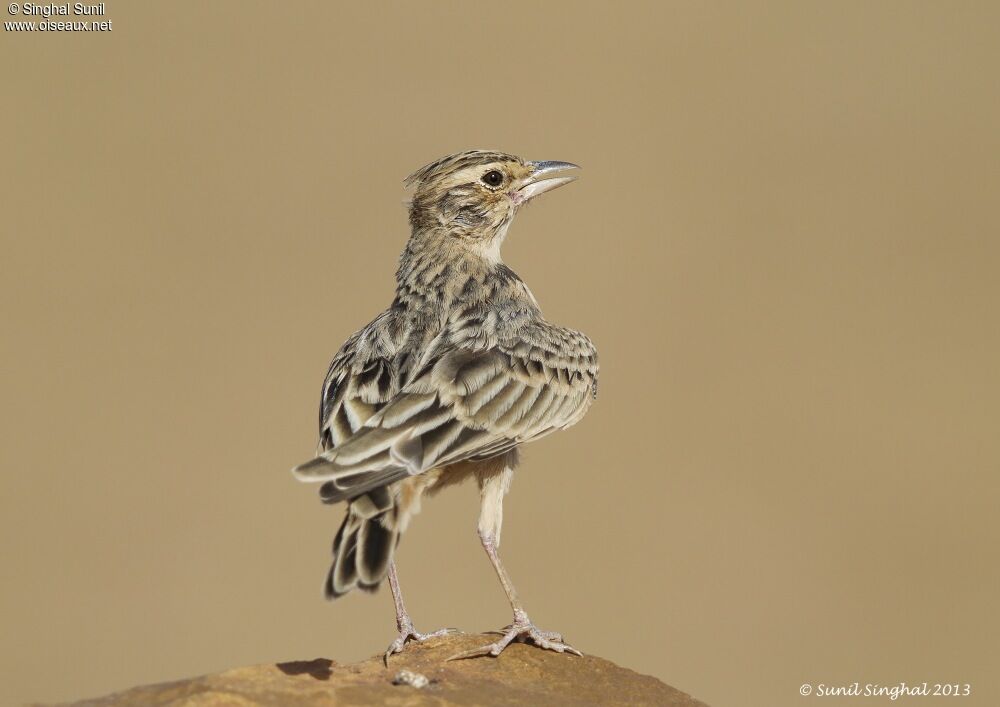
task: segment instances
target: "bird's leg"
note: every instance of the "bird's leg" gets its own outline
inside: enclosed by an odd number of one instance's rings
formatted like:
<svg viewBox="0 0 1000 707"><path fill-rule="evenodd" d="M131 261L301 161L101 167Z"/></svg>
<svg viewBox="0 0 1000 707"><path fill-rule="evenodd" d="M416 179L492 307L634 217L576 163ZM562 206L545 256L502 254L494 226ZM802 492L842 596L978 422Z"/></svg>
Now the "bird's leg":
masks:
<svg viewBox="0 0 1000 707"><path fill-rule="evenodd" d="M396 613L396 622L399 635L388 648L383 659L388 667L389 655L401 652L408 641L415 640L419 642L457 632L457 629L451 628L442 629L428 634L422 634L416 631L404 604L399 584L395 562L391 559L388 570L388 578Z"/></svg>
<svg viewBox="0 0 1000 707"><path fill-rule="evenodd" d="M482 494L482 508L479 525L479 535L483 546L509 599L513 612L513 622L500 631L493 631L501 636L495 643L451 656L449 660L468 658L487 655L498 656L512 642L532 643L544 649L581 655L579 651L564 642L560 634L541 630L531 623L497 551L502 521L502 500L509 486L512 469L508 467L500 474L481 480Z"/></svg>

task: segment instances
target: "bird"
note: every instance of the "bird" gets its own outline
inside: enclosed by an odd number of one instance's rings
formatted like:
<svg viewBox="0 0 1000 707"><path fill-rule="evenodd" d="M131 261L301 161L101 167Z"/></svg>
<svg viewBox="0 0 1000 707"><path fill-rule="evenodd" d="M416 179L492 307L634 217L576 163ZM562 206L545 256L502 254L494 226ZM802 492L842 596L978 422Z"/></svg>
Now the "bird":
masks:
<svg viewBox="0 0 1000 707"><path fill-rule="evenodd" d="M335 600L356 588L372 592L387 578L394 601L398 634L384 655L385 663L411 641L422 642L457 630L417 633L403 601L395 560L396 548L425 496L472 478L478 484L481 502L477 533L510 603L514 618L493 643L454 655L450 659L498 656L512 641L581 656L559 633L539 629L530 619L499 556L503 506L522 445L578 423L596 398L599 367L596 347L584 333L548 322L527 284L501 260L501 247L518 210L540 195L575 181L576 164L558 161L530 161L496 150L470 150L443 157L409 175L403 184L414 191L409 206L410 236L397 264L395 296L388 308L348 339L332 359L322 386L319 419L320 440L315 457L291 470L297 480L317 484L324 504L346 503L346 513L333 542L333 560L325 582L325 597Z"/></svg>

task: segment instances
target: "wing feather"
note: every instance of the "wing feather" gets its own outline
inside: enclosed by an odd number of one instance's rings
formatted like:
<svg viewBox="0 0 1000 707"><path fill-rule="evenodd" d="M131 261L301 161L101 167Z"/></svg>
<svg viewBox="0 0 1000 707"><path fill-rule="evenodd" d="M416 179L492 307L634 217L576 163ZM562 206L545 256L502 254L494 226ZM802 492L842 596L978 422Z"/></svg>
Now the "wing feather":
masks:
<svg viewBox="0 0 1000 707"><path fill-rule="evenodd" d="M477 349L466 347L476 339L465 332L454 332L451 340L465 343L447 347L447 336L439 335L423 355L405 357L420 364L410 376L394 368L393 359L346 362L333 385L328 374L325 428L332 440L315 459L292 470L300 480L323 482L323 499L351 498L401 478L464 460L489 458L580 420L592 400L598 373L596 352L586 336L538 320L512 340Z"/></svg>

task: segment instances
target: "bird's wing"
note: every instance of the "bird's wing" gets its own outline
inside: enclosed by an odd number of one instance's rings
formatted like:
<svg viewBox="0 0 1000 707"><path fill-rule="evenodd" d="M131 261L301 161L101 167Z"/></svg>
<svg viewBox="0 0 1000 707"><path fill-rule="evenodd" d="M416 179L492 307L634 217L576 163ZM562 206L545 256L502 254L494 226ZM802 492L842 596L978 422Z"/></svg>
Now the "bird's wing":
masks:
<svg viewBox="0 0 1000 707"><path fill-rule="evenodd" d="M402 389L341 443L293 470L299 480L331 483L339 492L334 499L349 498L392 481L462 460L488 458L580 420L596 393L598 367L595 349L586 336L539 321L523 329L516 339L485 346L466 341L464 345L446 345L429 354ZM439 337L438 341L454 341L454 337Z"/></svg>
<svg viewBox="0 0 1000 707"><path fill-rule="evenodd" d="M387 311L350 337L334 357L327 372L322 389L319 416L320 441L318 455L337 448L357 435L369 419L398 395L415 362L414 341L393 317L391 311ZM340 495L341 490L331 483L321 488L321 497L328 502L334 502L328 497ZM363 493L365 489L352 489L357 493ZM365 481L374 482L377 474Z"/></svg>

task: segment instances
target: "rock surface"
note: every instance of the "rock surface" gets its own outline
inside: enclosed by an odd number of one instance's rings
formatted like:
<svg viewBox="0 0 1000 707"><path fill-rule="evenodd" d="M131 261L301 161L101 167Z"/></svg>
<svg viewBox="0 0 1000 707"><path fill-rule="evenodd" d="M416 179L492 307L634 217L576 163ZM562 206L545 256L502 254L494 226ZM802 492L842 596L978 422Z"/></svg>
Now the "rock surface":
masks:
<svg viewBox="0 0 1000 707"><path fill-rule="evenodd" d="M493 637L478 635L455 635L407 646L402 654L391 657L388 670L379 656L351 665L340 665L323 657L313 660L251 666L175 682L138 687L104 697L73 703L73 707L236 707L378 705L404 707L476 705L489 706L541 705L552 706L623 705L651 705L675 707L707 707L701 702L649 676L639 674L600 658L570 656L519 644L510 645L499 658L482 658L445 662L450 655L491 642Z"/></svg>

